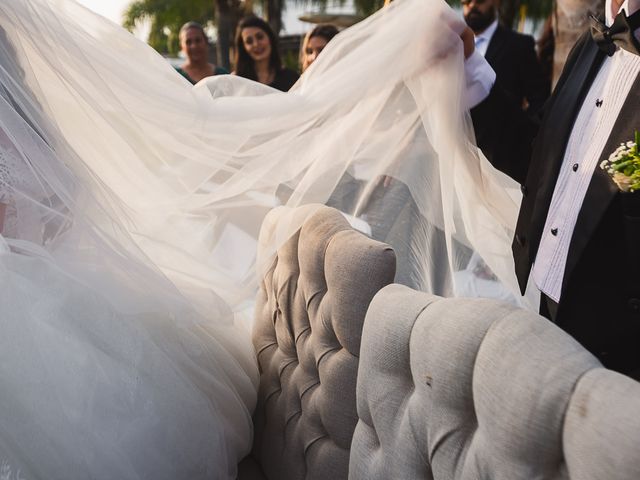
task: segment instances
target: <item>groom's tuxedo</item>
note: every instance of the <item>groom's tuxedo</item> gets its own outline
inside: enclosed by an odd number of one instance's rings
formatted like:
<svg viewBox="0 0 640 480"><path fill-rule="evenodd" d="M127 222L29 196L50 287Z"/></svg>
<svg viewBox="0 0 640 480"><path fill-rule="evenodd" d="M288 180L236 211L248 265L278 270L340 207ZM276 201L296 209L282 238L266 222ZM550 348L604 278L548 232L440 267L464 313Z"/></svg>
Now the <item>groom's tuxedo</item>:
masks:
<svg viewBox="0 0 640 480"><path fill-rule="evenodd" d="M544 296L541 310L594 354L609 368L635 375L640 372L640 192L622 194L604 171L596 167L578 215L570 242L562 283L559 304ZM569 139L579 111L606 56L587 33L573 49L554 93L545 106L541 121L537 122L513 107L498 85L493 88L488 98L471 111L478 144L493 165L521 183L523 198L512 249L520 287L524 291L540 245L554 191ZM605 160L620 144L634 139L634 130L640 130L640 75L634 81L600 157Z"/></svg>

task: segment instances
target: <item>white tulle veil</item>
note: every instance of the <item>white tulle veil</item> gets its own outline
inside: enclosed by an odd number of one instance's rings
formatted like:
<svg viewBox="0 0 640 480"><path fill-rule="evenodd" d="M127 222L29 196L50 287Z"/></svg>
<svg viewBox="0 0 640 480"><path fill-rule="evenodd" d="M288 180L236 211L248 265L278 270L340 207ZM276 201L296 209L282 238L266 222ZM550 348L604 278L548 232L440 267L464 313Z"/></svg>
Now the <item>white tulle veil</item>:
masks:
<svg viewBox="0 0 640 480"><path fill-rule="evenodd" d="M517 292L510 247L519 201L517 185L491 167L476 149L464 100L465 90L460 32L464 25L442 0L400 0L337 36L288 94L233 76L218 76L191 87L164 59L124 30L69 0L6 0L0 3L0 145L15 180L0 186L11 199L13 230L0 237L0 276L12 285L0 297L13 313L1 325L15 340L0 342L0 363L12 364L13 355L25 359L25 371L0 370L0 390L17 389L4 403L0 428L0 460L18 465L35 478L59 478L50 472L89 472L96 478L142 478L138 459L150 457L135 435L160 436L171 426L180 438L205 445L158 462L156 478L179 478L194 463L222 478L233 475L237 459L248 451L257 373L243 316L250 310L260 272L268 266L275 251L321 203L341 209L356 228L393 246L398 258L397 281L437 294L494 296L531 306ZM41 411L42 444L14 434L32 411ZM51 393L47 405L20 405L20 398L30 398L27 376ZM138 425L113 425L113 431L95 433L103 417L132 418L142 417ZM163 426L183 401L193 416ZM171 391L157 370L161 358L170 358ZM131 403L117 397L127 381L135 385ZM52 344L63 344L70 357L46 356ZM134 405L137 398L154 403L146 416ZM112 363L125 366L126 373L108 379ZM92 313L89 331L79 334L86 311ZM83 351L84 343L99 344L99 354ZM28 333L17 328L22 318L31 318ZM77 471L55 459L77 459ZM139 371L148 373L147 382L135 382ZM206 412L211 414L198 429L193 427ZM67 320L51 324L51 312ZM74 447L82 452L81 459L69 453ZM29 294L32 302L13 300ZM117 408L130 409L118 417Z"/></svg>

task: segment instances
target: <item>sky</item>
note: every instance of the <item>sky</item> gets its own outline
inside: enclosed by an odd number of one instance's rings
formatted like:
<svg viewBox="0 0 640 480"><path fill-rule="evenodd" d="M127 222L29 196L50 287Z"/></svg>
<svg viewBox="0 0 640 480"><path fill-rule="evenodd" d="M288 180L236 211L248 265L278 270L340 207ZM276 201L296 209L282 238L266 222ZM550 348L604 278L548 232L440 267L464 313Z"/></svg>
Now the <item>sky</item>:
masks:
<svg viewBox="0 0 640 480"><path fill-rule="evenodd" d="M131 0L77 0L79 3L84 5L96 12L106 17L119 24L121 23L122 14Z"/></svg>

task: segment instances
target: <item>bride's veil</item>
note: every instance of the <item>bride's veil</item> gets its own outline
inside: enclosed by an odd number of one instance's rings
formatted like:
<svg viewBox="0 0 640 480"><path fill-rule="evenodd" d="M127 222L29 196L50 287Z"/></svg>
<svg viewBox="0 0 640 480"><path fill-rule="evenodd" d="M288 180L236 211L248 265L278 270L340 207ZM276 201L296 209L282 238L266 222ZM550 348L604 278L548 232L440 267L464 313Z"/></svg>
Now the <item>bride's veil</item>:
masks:
<svg viewBox="0 0 640 480"><path fill-rule="evenodd" d="M355 218L366 232L395 246L399 259L398 281L443 295L464 294L467 280L455 275L480 258L490 274L478 279L496 278L516 297L509 247L518 200L514 185L478 158L463 102L465 85L458 33L462 24L442 1L401 1L341 34L287 95L233 76L219 76L190 89L161 57L117 27L72 2L30 0L3 5L2 25L17 51L25 82L33 95L30 118L49 123L49 134L64 140L64 153L56 140L54 148L66 165L87 187L109 221L102 223L92 211L91 220L105 228L121 227L132 243L182 291L206 298L213 291L235 308L252 295L255 280L255 244L264 216L276 206L330 204ZM77 194L66 192L70 201L77 201ZM287 234L300 225L292 224Z"/></svg>
<svg viewBox="0 0 640 480"><path fill-rule="evenodd" d="M0 244L0 273L8 282L49 271L37 288L54 290L64 279L84 294L67 297L78 303L89 294L98 310L122 319L122 328L76 339L78 343L105 341L101 348L105 358L133 361L118 348L140 321L156 349L174 359L176 380L197 386L190 404L204 403L225 420L218 447L231 472L235 457L248 449L256 371L248 338L239 320L250 311L260 273L269 266L274 252L321 203L340 209L356 228L394 247L398 260L397 282L442 295L493 296L530 306L517 292L510 247L519 201L517 185L493 169L477 151L464 101L465 87L460 32L464 25L442 0L400 0L337 36L288 94L231 75L207 79L193 88L159 55L124 30L69 0L6 0L0 3L0 150L10 171L0 176L0 203L10 203ZM57 385L55 376L48 378L59 410L71 415L69 384ZM58 329L56 335L30 338L30 348L45 350L51 342L65 339ZM0 439L0 451L15 459L28 453ZM113 451L113 464L129 462L134 454ZM0 373L2 391L12 377ZM212 362L193 359L195 349ZM26 304L11 307L25 315ZM41 363L23 374L36 375ZM47 309L42 307L37 318L46 319ZM49 425L52 438L61 425ZM28 411L14 404L18 417ZM8 348L0 361L16 353ZM108 452L108 435L100 445ZM180 335L171 331L180 324Z"/></svg>

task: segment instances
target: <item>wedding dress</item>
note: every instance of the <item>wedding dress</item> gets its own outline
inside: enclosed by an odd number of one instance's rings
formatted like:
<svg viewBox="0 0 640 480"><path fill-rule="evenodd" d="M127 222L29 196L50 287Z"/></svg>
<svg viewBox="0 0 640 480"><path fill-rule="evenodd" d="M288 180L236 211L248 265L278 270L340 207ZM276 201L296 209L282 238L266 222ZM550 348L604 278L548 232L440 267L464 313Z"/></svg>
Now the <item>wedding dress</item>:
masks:
<svg viewBox="0 0 640 480"><path fill-rule="evenodd" d="M465 88L460 32L464 25L442 0L400 0L337 36L289 93L281 93L235 76L217 76L192 87L158 55L119 27L68 0L4 0L0 5L0 203L6 205L0 247L0 478L49 479L234 478L236 464L250 449L258 373L245 323L261 272L271 264L274 253L321 203L339 208L357 229L393 245L398 257L398 282L444 295L493 294L528 305L518 294L509 247L519 203L517 185L491 168L475 147L464 100ZM482 271L482 289L475 285L476 271Z"/></svg>

